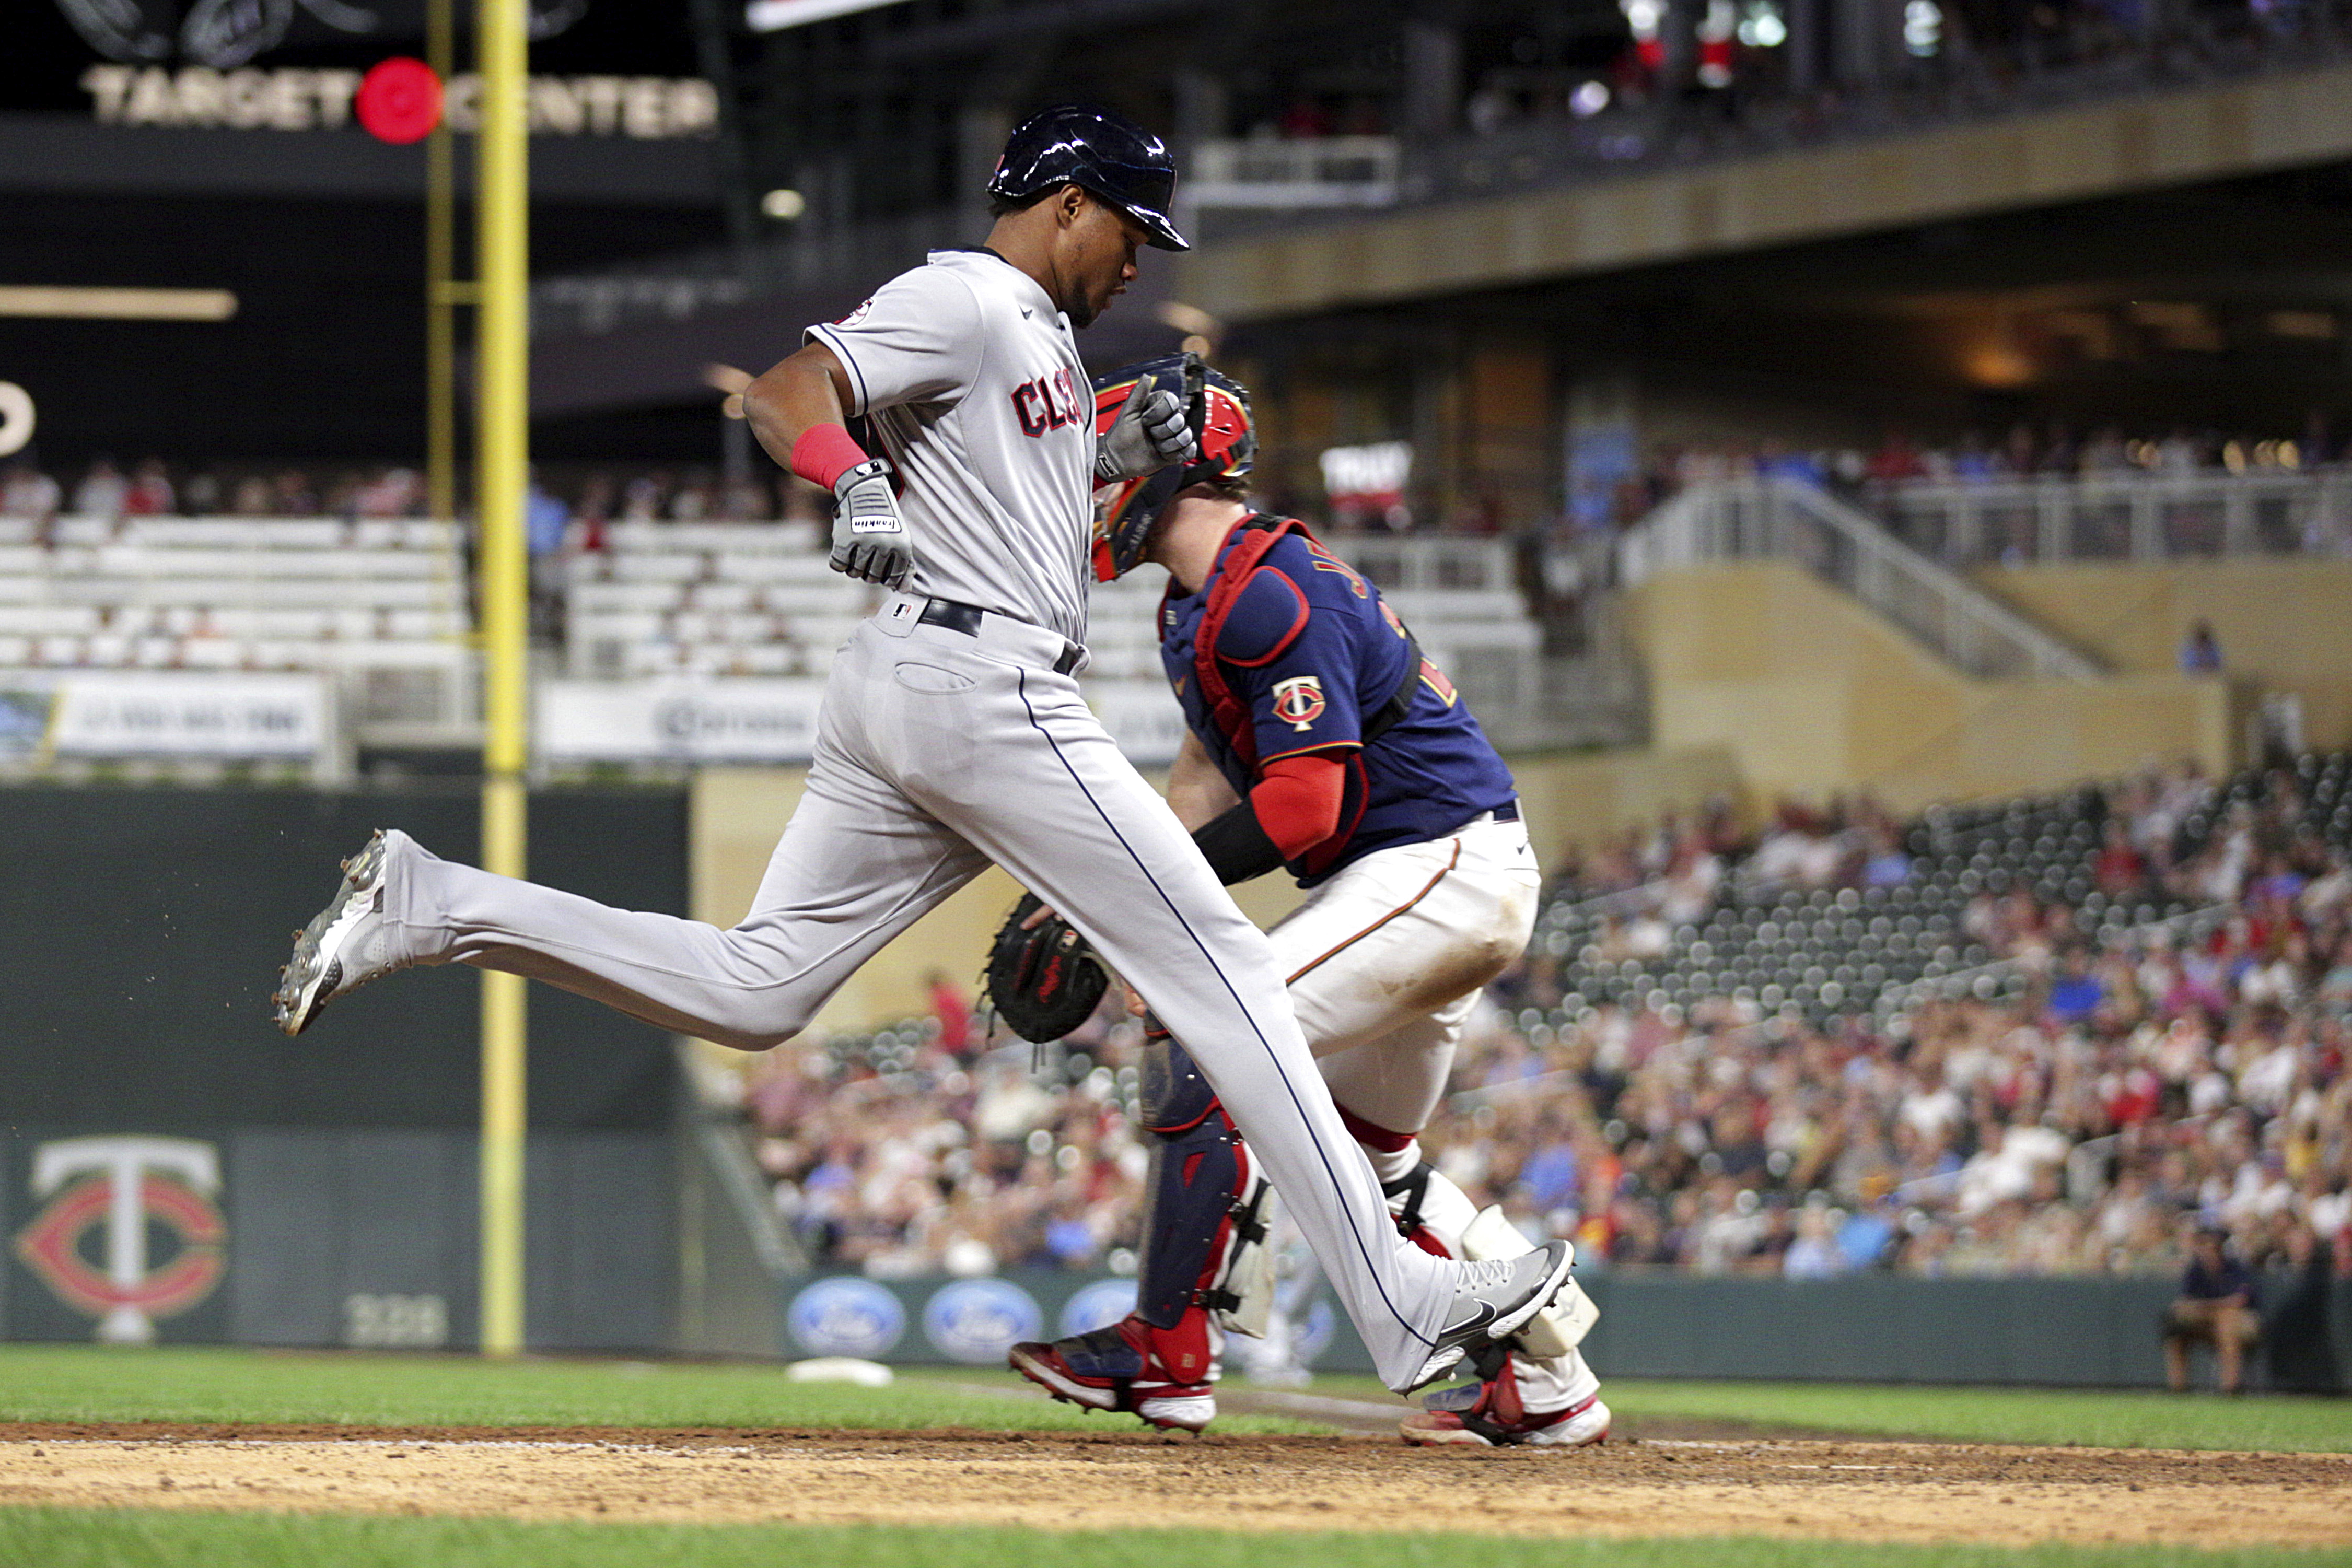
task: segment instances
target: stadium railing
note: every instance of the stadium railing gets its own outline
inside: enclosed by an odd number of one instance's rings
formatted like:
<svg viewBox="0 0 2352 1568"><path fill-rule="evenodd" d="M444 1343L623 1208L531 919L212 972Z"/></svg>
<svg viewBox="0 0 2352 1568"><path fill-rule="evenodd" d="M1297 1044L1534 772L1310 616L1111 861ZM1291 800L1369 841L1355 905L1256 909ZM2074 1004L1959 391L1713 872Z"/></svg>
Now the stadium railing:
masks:
<svg viewBox="0 0 2352 1568"><path fill-rule="evenodd" d="M1981 481L1901 481L1871 487L1867 498L1893 534L1926 556L1955 565L2028 561L2135 562L2258 556L2344 558L2352 555L2352 472L2277 470L2241 473L2059 476Z"/></svg>
<svg viewBox="0 0 2352 1568"><path fill-rule="evenodd" d="M1693 486L1665 502L1619 541L1620 581L1634 587L1661 571L1713 561L1771 559L1791 561L1852 595L1966 673L1979 679L2097 679L2100 666L1930 558L1892 536L1867 515L1806 483L1781 477L1758 477Z"/></svg>

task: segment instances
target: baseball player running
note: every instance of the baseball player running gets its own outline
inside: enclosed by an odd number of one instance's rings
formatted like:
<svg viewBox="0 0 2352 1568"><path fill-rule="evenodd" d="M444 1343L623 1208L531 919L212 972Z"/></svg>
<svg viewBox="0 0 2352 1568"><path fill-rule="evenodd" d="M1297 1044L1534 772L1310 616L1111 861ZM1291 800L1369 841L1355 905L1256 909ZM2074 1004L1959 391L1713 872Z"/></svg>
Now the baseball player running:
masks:
<svg viewBox="0 0 2352 1568"><path fill-rule="evenodd" d="M1526 947L1540 883L1507 770L1449 684L1375 589L1293 520L1255 513L1243 498L1256 444L1243 389L1208 371L1189 410L1200 432L1190 460L1106 489L1097 575L1113 578L1145 559L1169 570L1159 619L1163 662L1190 728L1170 779L1169 801L1228 885L1286 866L1310 894L1269 936L1299 1020L1348 1130L1378 1176L1399 1232L1444 1258L1513 1256L1529 1248L1496 1208L1483 1212L1423 1157L1416 1135L1438 1103L1461 1030L1480 989ZM1263 1333L1270 1283L1262 1266L1264 1181L1192 1057L1215 1048L1177 1028L1147 1031L1144 1118L1156 1135L1135 1313L1087 1335L1014 1347L1013 1366L1061 1398L1197 1431L1214 1417L1215 1324ZM1591 1321L1589 1300L1572 1284L1513 1344L1499 1342L1477 1362L1478 1382L1433 1396L1401 1427L1411 1443L1583 1445L1605 1438L1611 1416L1575 1344ZM1098 422L1112 429L1137 398L1188 369L1176 358L1117 371L1098 385Z"/></svg>
<svg viewBox="0 0 2352 1568"><path fill-rule="evenodd" d="M1087 325L1136 275L1139 247L1187 248L1170 218L1174 166L1161 141L1115 113L1066 106L1037 114L1013 131L989 186L996 220L984 247L937 252L838 322L809 328L805 345L748 388L745 411L767 451L836 496L832 565L891 591L839 651L827 684L807 786L744 922L731 930L596 902L439 860L398 831L381 831L349 862L336 896L299 937L276 1001L281 1028L299 1033L335 998L394 968L457 961L539 977L662 1027L756 1051L791 1039L864 960L993 861L1053 904L1186 1040L1287 1201L1391 1386L1406 1391L1524 1325L1567 1280L1567 1248L1487 1263L1449 1263L1400 1239L1370 1166L1353 1148L1297 1028L1273 954L1160 798L1128 764L1079 696L1095 481L1125 482L1155 471L1188 449L1179 387L1145 388L1099 435L1072 329Z"/></svg>

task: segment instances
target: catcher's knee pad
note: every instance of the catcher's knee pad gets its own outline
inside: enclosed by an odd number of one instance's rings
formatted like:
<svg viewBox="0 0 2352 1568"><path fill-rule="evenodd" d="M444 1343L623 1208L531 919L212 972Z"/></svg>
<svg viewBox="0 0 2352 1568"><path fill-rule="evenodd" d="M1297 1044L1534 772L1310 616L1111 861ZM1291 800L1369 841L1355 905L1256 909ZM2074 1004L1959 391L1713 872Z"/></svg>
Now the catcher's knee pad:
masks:
<svg viewBox="0 0 2352 1568"><path fill-rule="evenodd" d="M1270 1299L1270 1260L1265 1249L1266 1186L1203 1076L1180 1044L1161 1037L1147 1041L1143 1068L1143 1115L1153 1135L1138 1284L1138 1314L1156 1328L1172 1328L1194 1304L1209 1309L1228 1328L1262 1336Z"/></svg>
<svg viewBox="0 0 2352 1568"><path fill-rule="evenodd" d="M1200 1125L1219 1105L1215 1092L1184 1047L1167 1034L1154 1018L1147 1017L1146 1037L1140 1059L1140 1113L1146 1129L1163 1137L1174 1136Z"/></svg>

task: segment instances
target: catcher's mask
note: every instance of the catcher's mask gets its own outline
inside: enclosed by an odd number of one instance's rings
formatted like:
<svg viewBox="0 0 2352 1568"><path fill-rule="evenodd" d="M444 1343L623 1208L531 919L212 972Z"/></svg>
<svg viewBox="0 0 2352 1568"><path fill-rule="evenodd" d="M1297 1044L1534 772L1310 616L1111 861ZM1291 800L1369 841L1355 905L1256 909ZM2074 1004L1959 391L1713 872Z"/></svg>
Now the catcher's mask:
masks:
<svg viewBox="0 0 2352 1568"><path fill-rule="evenodd" d="M1180 490L1202 483L1248 475L1257 448L1246 390L1192 353L1171 353L1115 371L1095 382L1097 437L1108 430L1139 389L1166 386L1182 392L1197 452L1194 459L1096 491L1100 514L1095 532L1094 563L1097 580L1111 581L1137 565L1162 513Z"/></svg>

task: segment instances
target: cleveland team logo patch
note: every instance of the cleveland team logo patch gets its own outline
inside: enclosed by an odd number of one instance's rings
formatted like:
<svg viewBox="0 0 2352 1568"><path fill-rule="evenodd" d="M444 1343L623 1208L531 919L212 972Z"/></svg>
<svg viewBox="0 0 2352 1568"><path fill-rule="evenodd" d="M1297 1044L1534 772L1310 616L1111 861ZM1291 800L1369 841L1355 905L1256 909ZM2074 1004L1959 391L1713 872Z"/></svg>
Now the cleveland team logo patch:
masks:
<svg viewBox="0 0 2352 1568"><path fill-rule="evenodd" d="M1276 683L1273 688L1275 714L1298 732L1306 732L1327 710L1327 702L1318 675L1302 675L1286 678Z"/></svg>

